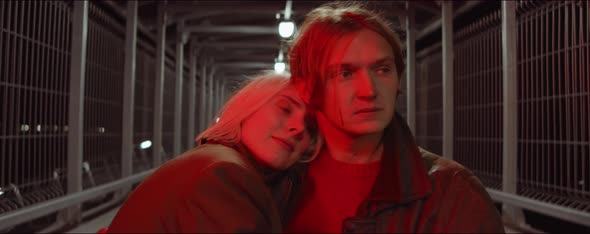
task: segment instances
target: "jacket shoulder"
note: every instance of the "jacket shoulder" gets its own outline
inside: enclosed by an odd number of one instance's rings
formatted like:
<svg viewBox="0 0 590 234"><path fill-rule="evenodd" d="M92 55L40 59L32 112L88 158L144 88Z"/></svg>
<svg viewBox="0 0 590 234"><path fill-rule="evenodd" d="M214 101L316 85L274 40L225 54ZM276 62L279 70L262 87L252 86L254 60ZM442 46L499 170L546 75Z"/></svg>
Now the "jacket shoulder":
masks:
<svg viewBox="0 0 590 234"><path fill-rule="evenodd" d="M445 174L454 175L457 173L466 173L471 174L471 172L458 162L445 158L434 153L428 151L420 147L419 150L423 160L426 169L429 175L438 174Z"/></svg>
<svg viewBox="0 0 590 234"><path fill-rule="evenodd" d="M252 172L250 174L256 174L254 169L235 149L221 145L214 145L203 145L192 149L184 153L176 158L165 163L152 174L148 178L148 180L157 180L161 183L177 186L190 184L195 182L195 178L199 178L209 173L207 171L215 170Z"/></svg>
<svg viewBox="0 0 590 234"><path fill-rule="evenodd" d="M435 154L424 149L420 148L420 152L428 174L435 186L440 187L456 186L459 184L467 190L473 190L481 193L481 191L485 190L483 185L479 179L467 168L461 164L453 160L451 160Z"/></svg>

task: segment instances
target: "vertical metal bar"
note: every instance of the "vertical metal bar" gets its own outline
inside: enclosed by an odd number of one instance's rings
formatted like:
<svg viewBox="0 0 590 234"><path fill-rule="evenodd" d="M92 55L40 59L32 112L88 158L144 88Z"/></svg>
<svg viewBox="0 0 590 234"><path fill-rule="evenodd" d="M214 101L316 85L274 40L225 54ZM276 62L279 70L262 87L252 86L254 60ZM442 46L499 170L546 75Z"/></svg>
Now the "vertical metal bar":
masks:
<svg viewBox="0 0 590 234"><path fill-rule="evenodd" d="M590 69L588 66L584 66L585 73L584 78L586 85L585 85L587 97L585 109L583 113L585 113L586 119L590 119ZM586 48L587 52L585 56L585 62L582 64L590 64L590 30L582 30L582 32L586 32L585 43ZM590 124L587 120L583 122L587 126L584 128L586 141L587 146L590 147ZM585 1L586 28L590 27L590 3ZM586 158L590 157L590 152L587 152L585 147L582 153L582 165L589 165L586 162ZM584 180L580 188L582 191L586 191L586 188L590 182L590 181L584 183ZM585 177L587 168L583 166L581 174ZM590 197L584 196L585 199L590 199Z"/></svg>
<svg viewBox="0 0 590 234"><path fill-rule="evenodd" d="M4 49L5 48L4 43L5 43L4 36L4 19L7 14L5 11L5 7L6 1L1 1L0 4L0 62L0 68L5 68L0 70L0 89L2 91L1 95L4 97L1 99L5 101L2 104L2 114L3 118L2 126L0 126L0 133L2 137L6 137L4 139L0 139L0 158L2 172L0 172L0 185L8 184L7 178L10 176L6 174L7 168L10 166L6 163L6 159L8 156L5 151L7 147L8 138L6 118L7 113L8 88L7 82L5 82L6 77L3 71L6 71L3 58L6 53Z"/></svg>
<svg viewBox="0 0 590 234"><path fill-rule="evenodd" d="M541 149L542 143L537 140L543 139L539 134L540 117L538 109L539 109L539 105L538 84L539 84L538 80L537 53L538 55L537 41L538 37L532 37L531 44L531 55L530 59L531 67L531 72L533 79L530 84L532 92L531 100L531 104L533 109L532 116L534 116L532 131L533 131L533 135L535 151L533 169L534 173L533 177L535 183L539 184L539 175L540 157L543 153ZM533 10L533 14L531 14L531 35L537 35L537 14L538 10Z"/></svg>
<svg viewBox="0 0 590 234"><path fill-rule="evenodd" d="M223 107L227 98L226 97L226 79L224 78L222 79L221 88L221 98L222 104L221 102L221 107Z"/></svg>
<svg viewBox="0 0 590 234"><path fill-rule="evenodd" d="M37 50L37 45L35 34L34 34L38 27L36 22L38 14L35 14L37 9L38 3L33 3L31 7L33 8L32 12L27 15L31 15L30 22L30 31L27 37L29 38L29 45L30 51L27 55L30 53L31 56L30 63L27 59L27 70L30 70L29 81L27 86L32 87L36 86L36 67L35 61L36 56L34 55ZM40 108L33 105L39 104L40 94L38 91L36 92L31 88L31 95L30 99L29 110L28 116L25 121L21 122L19 125L15 126L20 129L23 124L30 124L35 117L39 116L34 114L32 110L37 110ZM42 162L45 156L38 157L40 156L32 154L35 158L30 162L33 168L39 168L33 174L31 178L40 178L39 174L40 175L46 175L44 170ZM36 143L45 139L43 138L38 138L36 142L29 145L29 149L37 149L41 146ZM51 155L52 151L47 153ZM0 13L1 16L1 10Z"/></svg>
<svg viewBox="0 0 590 234"><path fill-rule="evenodd" d="M572 122L572 128L573 133L572 140L573 142L569 145L573 147L572 158L572 169L573 173L568 173L568 176L574 176L572 178L568 178L568 190L570 196L576 196L577 194L576 183L573 182L577 178L577 169L578 147L577 143L581 142L578 136L578 119L579 111L578 106L581 92L579 92L580 85L576 83L580 80L578 77L578 72L577 65L580 61L577 59L578 51L578 47L580 45L576 37L576 28L577 24L576 19L576 6L572 4L572 71L572 86L573 90L572 101L573 102L572 109L573 109L572 114L573 121Z"/></svg>
<svg viewBox="0 0 590 234"><path fill-rule="evenodd" d="M557 82L557 87L556 91L554 95L556 103L558 114L558 119L557 123L559 123L558 130L559 128L558 140L555 144L555 148L557 149L557 153L553 157L553 166L554 164L553 176L558 177L554 175L559 172L557 168L558 164L558 161L561 157L561 145L559 144L562 140L563 129L560 124L563 123L561 108L562 105L560 101L561 89L561 79L564 79L561 76L561 68L562 60L560 56L562 50L561 45L562 38L560 34L561 32L561 19L562 15L560 10L561 4L560 2L556 8L557 14L557 34L558 42L556 50L557 62L557 67L558 67L556 76ZM557 192L558 184L558 179L556 177L553 182L552 188L549 192Z"/></svg>
<svg viewBox="0 0 590 234"><path fill-rule="evenodd" d="M532 71L530 66L531 52L531 27L530 23L529 16L525 16L527 17L523 17L523 24L525 24L525 39L524 44L526 45L525 50L525 56L523 60L523 66L525 67L526 73L523 82L525 87L524 98L523 102L526 103L526 135L525 139L527 152L524 159L526 167L526 175L527 189L531 190L533 185L532 180L532 166L530 162L533 154L532 129L533 122L532 119L532 108L533 104L531 100L531 87L530 80Z"/></svg>
<svg viewBox="0 0 590 234"><path fill-rule="evenodd" d="M206 123L209 124L211 120L212 116L213 108L213 100L214 102L213 94L213 90L214 74L215 72L213 68L209 73L208 76L208 91L207 96L208 100L207 109Z"/></svg>
<svg viewBox="0 0 590 234"><path fill-rule="evenodd" d="M502 2L502 32L503 88L503 162L503 172L502 189L504 192L516 194L517 190L517 149L518 106L517 93L517 72L516 41L517 29L516 2L508 1ZM518 224L524 222L524 218L520 209L504 205L503 208L503 215L509 220L511 220Z"/></svg>
<svg viewBox="0 0 590 234"><path fill-rule="evenodd" d="M407 121L411 131L415 134L416 132L416 103L415 96L416 89L415 85L416 73L416 47L415 43L416 38L415 23L415 13L414 6L410 2L406 2L406 8L408 12L406 18L406 69L407 67L406 76L406 86L407 117Z"/></svg>
<svg viewBox="0 0 590 234"><path fill-rule="evenodd" d="M29 88L28 69L28 44L28 36L27 29L30 27L25 27L24 23L25 15L30 15L30 12L26 12L31 5L23 1L21 11L21 21L20 27L21 41L19 70L20 76L19 76L22 81L22 88L24 92L23 101L24 105L20 120L17 126L30 119L29 116L31 111L32 97L36 92ZM26 184L37 182L33 179L30 168L32 168L26 165L34 162L31 156L30 150L32 141L35 138L28 136L23 136L21 141L21 149L22 153L21 160L23 168L23 178ZM17 130L19 135L23 133Z"/></svg>
<svg viewBox="0 0 590 234"><path fill-rule="evenodd" d="M184 22L179 22L177 30L176 53L176 71L174 105L174 124L173 147L173 153L174 157L180 155L181 149L181 135L182 127L181 129L182 121L182 91L184 60L184 50L185 38L187 35L183 32Z"/></svg>
<svg viewBox="0 0 590 234"><path fill-rule="evenodd" d="M21 94L21 98L18 99L17 105L21 106L22 110L18 111L17 125L18 123L19 125L26 116L27 108L25 105L29 104L27 102L28 96L30 92L26 87L26 82L25 78L24 73L23 63L25 63L25 56L23 52L23 45L25 42L24 20L25 12L25 6L26 2L22 1L24 2L20 2L20 21L17 25L18 29L14 31L17 36L18 45L18 49L17 60L14 61L18 64L16 79L20 80L15 84L22 85L20 89ZM19 138L18 142L20 147L17 147L17 152L15 155L19 156L20 165L19 165L21 185L24 187L27 182L27 170L25 166L25 162L29 159L26 153L26 150L24 146L28 141L28 137L22 136L20 132L16 130L18 138ZM18 38L19 34L24 38Z"/></svg>
<svg viewBox="0 0 590 234"><path fill-rule="evenodd" d="M81 141L83 134L84 90L85 76L86 52L88 22L88 1L75 1L74 4L73 20L72 47L72 64L70 74L69 130L68 133L68 151L67 190L68 194L73 194L82 190L82 170L81 170L83 150L83 141ZM69 208L68 220L75 223L79 223L80 219L80 205L76 205Z"/></svg>
<svg viewBox="0 0 590 234"><path fill-rule="evenodd" d="M14 48L13 42L15 37L10 35L12 23L12 5L17 3L9 0L7 8L7 21L5 30L7 36L6 41L5 62L5 73L4 75L7 86L7 108L9 105L13 107L8 109L6 116L6 136L12 136L12 126L16 125L13 123L14 113L14 105L13 105L16 93L16 87L9 88L8 85L14 83L12 76L13 69L10 65L11 57L12 53L11 52ZM15 169L13 164L13 160L14 156L12 152L14 144L14 139L7 139L8 143L7 144L6 154L5 154L8 158L7 169L6 167L7 175L7 181L10 183L15 181L13 174Z"/></svg>
<svg viewBox="0 0 590 234"><path fill-rule="evenodd" d="M121 165L121 179L131 175L133 171L133 151L134 146L133 142L134 122L134 116L136 69L137 19L138 3L137 1L127 1L127 8L126 30L125 43L125 56L124 73L125 75L123 93L122 140Z"/></svg>
<svg viewBox="0 0 590 234"><path fill-rule="evenodd" d="M59 114L55 115L55 123L54 130L55 134L53 138L49 143L53 148L53 157L55 157L56 165L58 164L58 157L66 154L62 150L62 139L60 131L64 127L59 125L65 125L63 119L65 119L68 112L64 106L64 100L66 100L66 82L68 82L68 59L69 57L68 50L70 30L70 21L69 14L71 10L67 5L63 5L62 14L63 25L65 27L63 32L60 37L62 52L60 63L61 78L59 82L55 100L55 107ZM50 165L44 165L50 170L46 173L51 176L51 172L57 168L57 166L52 168Z"/></svg>
<svg viewBox="0 0 590 234"><path fill-rule="evenodd" d="M195 46L196 40L191 41L191 46L189 68L190 68L189 73L189 82L188 106L188 123L187 130L188 128L187 141L187 147L191 149L194 145L195 133L195 121L196 89L196 69L197 55Z"/></svg>
<svg viewBox="0 0 590 234"><path fill-rule="evenodd" d="M156 44L157 42L154 87L154 106L153 115L154 113L153 124L154 145L153 154L153 167L155 168L161 165L163 148L162 137L163 109L163 97L165 74L165 68L166 28L167 14L163 5L159 5L158 8L157 33Z"/></svg>
<svg viewBox="0 0 590 234"><path fill-rule="evenodd" d="M202 62L201 67L200 86L200 90L199 121L199 132L203 132L206 128L206 124L205 120L206 116L206 84L208 79L207 72L207 68L206 59L202 58L204 59L201 59Z"/></svg>
<svg viewBox="0 0 590 234"><path fill-rule="evenodd" d="M221 100L221 81L220 77L217 77L216 82L216 95L215 93L216 101L216 108L213 114L214 117L219 111Z"/></svg>
<svg viewBox="0 0 590 234"><path fill-rule="evenodd" d="M546 92L548 87L547 77L548 79L549 69L548 59L549 54L547 49L547 45L549 40L549 35L547 26L548 24L547 20L549 12L549 8L545 7L542 14L541 29L541 35L546 35L541 38L542 40L540 47L541 49L541 66L545 68L545 71L541 72L540 81L542 85L541 94L545 96L550 95ZM547 170L545 169L548 164L549 154L549 144L543 144L544 148L543 152L545 155L541 159L541 168L538 169L543 172L541 175L541 179L542 183L540 183L543 190L547 191L547 178L549 178ZM549 136L550 130L548 126L552 123L549 122L550 117L549 108L549 104L550 100L547 98L542 100L542 111L544 119L543 124L545 126L543 129L543 136Z"/></svg>
<svg viewBox="0 0 590 234"><path fill-rule="evenodd" d="M453 124L454 117L453 90L453 2L442 2L442 30L443 76L443 133L443 155L449 159L453 160L453 141L454 137L453 130L454 129Z"/></svg>
<svg viewBox="0 0 590 234"><path fill-rule="evenodd" d="M14 104L16 106L14 116L14 126L18 125L18 122L21 117L21 108L23 108L24 103L21 103L21 97L25 91L20 85L21 81L21 66L19 66L23 63L19 60L22 53L22 41L19 37L19 21L22 26L22 14L23 13L19 14L19 9L23 9L23 2L17 2L17 6L15 9L14 37L13 59L14 63L13 72L14 83L16 88L16 96ZM14 150L13 155L17 157L15 166L17 171L16 175L17 179L17 186L22 186L24 183L24 176L23 174L24 168L20 167L18 161L21 160L20 149L19 145L21 140L18 136L19 136L19 132L14 129L15 135L16 137ZM19 15L21 18L19 19Z"/></svg>
<svg viewBox="0 0 590 234"><path fill-rule="evenodd" d="M565 192L564 186L570 187L569 186L570 160L570 154L571 156L570 147L567 145L571 142L570 111L570 100L571 96L570 85L571 76L570 71L570 60L569 56L570 50L570 35L569 29L570 25L569 14L569 2L564 2L565 15L564 20L565 18L564 49L565 81L565 93L563 97L565 98L565 117L566 135L565 142L562 142L563 146L566 147L566 171L567 175L565 177L563 172L560 173L561 180L560 189L562 193Z"/></svg>

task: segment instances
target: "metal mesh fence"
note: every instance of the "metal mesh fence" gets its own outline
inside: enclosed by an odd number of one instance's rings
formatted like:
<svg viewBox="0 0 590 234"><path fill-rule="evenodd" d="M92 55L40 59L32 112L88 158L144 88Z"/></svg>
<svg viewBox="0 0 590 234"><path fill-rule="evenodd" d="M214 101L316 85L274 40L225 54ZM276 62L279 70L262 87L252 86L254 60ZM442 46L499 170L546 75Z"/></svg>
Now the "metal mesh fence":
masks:
<svg viewBox="0 0 590 234"><path fill-rule="evenodd" d="M0 101L2 110L0 114L0 187L3 192L0 196L0 213L6 212L63 195L63 171L66 166L67 144L67 115L68 111L71 15L71 6L61 1L0 1Z"/></svg>
<svg viewBox="0 0 590 234"><path fill-rule="evenodd" d="M519 105L518 170L518 194L547 202L569 207L580 210L590 211L590 151L589 96L590 32L589 2L584 1L564 1L566 2L519 3L518 26L518 101Z"/></svg>
<svg viewBox="0 0 590 234"><path fill-rule="evenodd" d="M418 145L436 154L442 154L442 65L441 50L439 49L434 51L430 54L426 54L424 57L418 58L416 65L416 132L415 134Z"/></svg>
<svg viewBox="0 0 590 234"><path fill-rule="evenodd" d="M454 93L455 97L454 130L454 152L453 159L467 167L479 178L486 187L501 190L502 186L502 143L503 139L502 130L503 126L502 69L502 55L500 9L495 9L489 14L469 24L458 31L454 37Z"/></svg>

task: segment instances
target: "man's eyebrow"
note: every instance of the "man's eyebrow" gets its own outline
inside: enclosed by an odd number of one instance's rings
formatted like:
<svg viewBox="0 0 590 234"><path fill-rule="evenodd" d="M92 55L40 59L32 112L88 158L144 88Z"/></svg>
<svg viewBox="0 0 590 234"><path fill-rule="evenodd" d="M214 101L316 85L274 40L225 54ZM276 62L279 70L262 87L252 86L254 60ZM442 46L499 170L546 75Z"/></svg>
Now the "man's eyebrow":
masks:
<svg viewBox="0 0 590 234"><path fill-rule="evenodd" d="M336 70L342 68L352 68L356 67L356 66L350 63L342 63L340 64L332 64L327 66L328 69L331 70ZM394 63L395 61L393 57L391 56L386 56L386 57L379 59L371 63L371 65L377 65L390 62Z"/></svg>
<svg viewBox="0 0 590 234"><path fill-rule="evenodd" d="M387 56L387 57L380 59L374 62L373 64L377 65L390 62L395 62L394 58L391 56Z"/></svg>
<svg viewBox="0 0 590 234"><path fill-rule="evenodd" d="M294 104L296 106L299 108L303 108L304 107L303 104L300 103L290 96L283 94L279 95L282 97L284 97Z"/></svg>

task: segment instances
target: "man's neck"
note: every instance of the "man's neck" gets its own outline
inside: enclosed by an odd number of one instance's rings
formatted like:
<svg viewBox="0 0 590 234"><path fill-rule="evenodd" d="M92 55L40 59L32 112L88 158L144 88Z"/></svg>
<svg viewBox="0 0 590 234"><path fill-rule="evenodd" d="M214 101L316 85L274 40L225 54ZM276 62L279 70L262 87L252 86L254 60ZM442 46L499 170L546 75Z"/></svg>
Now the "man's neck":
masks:
<svg viewBox="0 0 590 234"><path fill-rule="evenodd" d="M333 159L344 162L360 164L374 162L380 160L383 152L383 145L382 140L383 132L363 135L352 135L337 128L321 114L319 114L318 119L319 128L325 139L326 148Z"/></svg>

